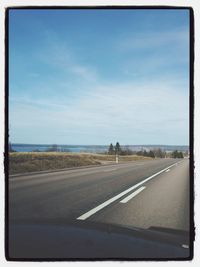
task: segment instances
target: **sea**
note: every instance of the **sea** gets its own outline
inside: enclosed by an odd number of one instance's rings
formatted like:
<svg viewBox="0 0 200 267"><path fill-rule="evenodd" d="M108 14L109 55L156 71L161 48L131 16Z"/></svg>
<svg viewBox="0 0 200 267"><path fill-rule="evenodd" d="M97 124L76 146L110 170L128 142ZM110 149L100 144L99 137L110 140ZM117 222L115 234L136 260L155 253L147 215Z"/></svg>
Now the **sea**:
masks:
<svg viewBox="0 0 200 267"><path fill-rule="evenodd" d="M52 147L56 148L57 151L62 152L78 152L99 153L104 153L108 151L109 146L103 145L64 145L44 144L20 144L12 143L12 150L16 151L17 152L44 152L52 150ZM172 145L125 145L120 147L125 148L127 148L133 151L138 151L145 150L147 151L156 149L160 148L161 150L169 152L172 151L176 150L184 152L185 151L189 151L189 146L185 146L179 145L180 146Z"/></svg>

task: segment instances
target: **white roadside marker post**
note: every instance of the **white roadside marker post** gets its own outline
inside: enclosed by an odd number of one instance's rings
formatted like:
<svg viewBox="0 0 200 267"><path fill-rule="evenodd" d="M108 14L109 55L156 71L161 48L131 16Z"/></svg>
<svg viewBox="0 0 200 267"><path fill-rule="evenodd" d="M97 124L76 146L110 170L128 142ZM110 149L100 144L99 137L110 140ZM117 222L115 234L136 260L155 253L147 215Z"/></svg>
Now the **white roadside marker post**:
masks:
<svg viewBox="0 0 200 267"><path fill-rule="evenodd" d="M116 155L116 164L118 164L119 160L117 152Z"/></svg>

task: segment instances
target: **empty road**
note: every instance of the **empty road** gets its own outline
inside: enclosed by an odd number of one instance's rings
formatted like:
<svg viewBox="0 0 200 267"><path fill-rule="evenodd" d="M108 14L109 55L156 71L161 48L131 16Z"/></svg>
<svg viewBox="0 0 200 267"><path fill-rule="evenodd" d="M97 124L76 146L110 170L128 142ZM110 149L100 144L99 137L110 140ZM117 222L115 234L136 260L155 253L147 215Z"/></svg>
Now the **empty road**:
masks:
<svg viewBox="0 0 200 267"><path fill-rule="evenodd" d="M105 166L85 168L78 169L21 176L9 176L9 219L10 223L40 223L47 222L64 223L69 220L80 221L88 221L108 223L145 228L152 226L158 226L184 230L189 230L189 159L154 159L156 160L143 161Z"/></svg>

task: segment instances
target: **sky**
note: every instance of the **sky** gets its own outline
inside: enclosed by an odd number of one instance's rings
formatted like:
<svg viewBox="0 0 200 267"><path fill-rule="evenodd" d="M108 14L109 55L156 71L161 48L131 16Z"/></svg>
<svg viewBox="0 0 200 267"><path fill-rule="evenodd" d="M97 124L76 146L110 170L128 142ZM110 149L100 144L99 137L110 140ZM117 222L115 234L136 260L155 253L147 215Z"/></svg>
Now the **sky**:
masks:
<svg viewBox="0 0 200 267"><path fill-rule="evenodd" d="M189 145L189 10L128 10L9 10L9 135L11 143L44 144L66 144L105 145L118 142L123 145L152 144L175 145Z"/></svg>

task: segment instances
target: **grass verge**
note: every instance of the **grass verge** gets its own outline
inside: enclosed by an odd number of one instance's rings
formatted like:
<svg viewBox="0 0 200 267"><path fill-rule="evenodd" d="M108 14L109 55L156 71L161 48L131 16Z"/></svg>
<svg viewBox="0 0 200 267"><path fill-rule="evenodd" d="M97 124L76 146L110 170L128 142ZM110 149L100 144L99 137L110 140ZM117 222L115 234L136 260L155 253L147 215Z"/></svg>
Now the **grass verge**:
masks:
<svg viewBox="0 0 200 267"><path fill-rule="evenodd" d="M14 152L9 154L9 173L12 174L24 173L40 171L52 170L68 168L73 167L77 167L93 165L98 165L111 163L115 163L115 156L113 155L85 153L53 152ZM130 161L150 159L151 158L147 158L140 156L133 155L129 156L119 156L119 162L126 162Z"/></svg>

